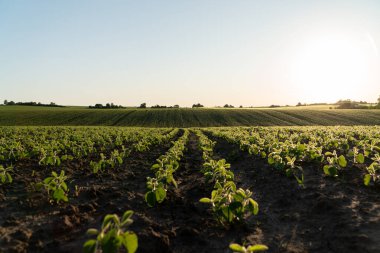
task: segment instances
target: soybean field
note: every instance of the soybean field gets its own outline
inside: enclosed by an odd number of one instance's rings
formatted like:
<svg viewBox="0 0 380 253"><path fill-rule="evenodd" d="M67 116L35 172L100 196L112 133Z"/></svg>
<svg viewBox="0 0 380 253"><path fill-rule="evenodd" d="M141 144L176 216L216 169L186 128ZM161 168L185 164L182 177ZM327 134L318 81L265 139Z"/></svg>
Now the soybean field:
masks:
<svg viewBox="0 0 380 253"><path fill-rule="evenodd" d="M62 107L14 106L0 106L0 126L120 126L143 127L211 127L234 126L307 126L320 125L324 126L347 125L380 125L380 110L372 109L331 109L327 106L323 107L317 107L309 106L299 110L297 107L269 108L232 108L228 109L220 108L190 108L142 109L138 108L116 109L90 109L82 107Z"/></svg>
<svg viewBox="0 0 380 253"><path fill-rule="evenodd" d="M0 127L0 252L213 252L380 252L380 126L338 126L246 127L194 128L88 127Z"/></svg>

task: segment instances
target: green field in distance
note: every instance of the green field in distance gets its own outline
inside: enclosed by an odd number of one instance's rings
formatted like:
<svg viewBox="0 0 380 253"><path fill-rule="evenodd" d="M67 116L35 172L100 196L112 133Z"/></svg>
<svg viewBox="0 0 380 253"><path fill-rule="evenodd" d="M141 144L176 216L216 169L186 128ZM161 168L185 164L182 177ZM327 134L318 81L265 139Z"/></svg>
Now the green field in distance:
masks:
<svg viewBox="0 0 380 253"><path fill-rule="evenodd" d="M59 108L24 106L0 106L0 125L15 126L29 125L42 126L58 126L62 125L73 126L132 126L155 127L200 127L223 126L283 126L306 125L380 125L380 110L349 109L345 110L341 109L329 109L329 107L309 107L299 108L295 107L283 108L247 108L241 109L201 108L193 109L189 108L169 109L140 109L136 108L120 109L90 109L83 107L69 107Z"/></svg>

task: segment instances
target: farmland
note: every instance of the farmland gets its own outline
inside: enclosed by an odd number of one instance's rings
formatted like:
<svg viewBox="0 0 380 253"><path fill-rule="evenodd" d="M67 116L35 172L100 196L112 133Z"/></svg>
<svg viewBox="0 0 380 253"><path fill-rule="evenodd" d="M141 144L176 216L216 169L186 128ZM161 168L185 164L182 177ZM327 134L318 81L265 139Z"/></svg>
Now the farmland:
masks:
<svg viewBox="0 0 380 253"><path fill-rule="evenodd" d="M243 245L267 245L269 252L379 252L380 210L380 126L318 126L187 128L93 127L79 126L22 127L6 126L0 128L0 248L6 252L82 252L83 246L90 252L111 243L112 234L102 237L96 233L110 232L114 225L122 235L123 246L132 252L138 246L137 252L233 252L228 247L232 243ZM319 114L341 113L347 125L354 112L327 110ZM376 111L360 111L363 121L366 113L376 116ZM49 108L40 111L50 113L58 109ZM159 114L169 111L146 111ZM75 109L62 109L69 114ZM225 110L235 113L239 110ZM105 115L117 112L108 111ZM269 113L281 113L274 110Z"/></svg>
<svg viewBox="0 0 380 253"><path fill-rule="evenodd" d="M131 126L154 127L205 127L228 126L265 126L330 125L380 125L380 110L367 110L363 109L359 110L351 109L344 110L334 109L329 109L329 107L306 107L302 110L296 107L273 109L218 109L202 108L193 109L187 108L173 109L139 109L135 108L123 109L111 109L107 110L97 109L89 109L81 107L51 108L47 107L19 106L0 106L0 125L7 126L26 126L30 125L39 126Z"/></svg>

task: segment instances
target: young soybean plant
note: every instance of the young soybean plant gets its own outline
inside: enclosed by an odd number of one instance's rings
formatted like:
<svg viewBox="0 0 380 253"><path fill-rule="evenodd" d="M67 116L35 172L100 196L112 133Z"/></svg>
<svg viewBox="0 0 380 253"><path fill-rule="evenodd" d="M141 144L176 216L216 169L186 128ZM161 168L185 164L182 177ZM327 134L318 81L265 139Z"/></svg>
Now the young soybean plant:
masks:
<svg viewBox="0 0 380 253"><path fill-rule="evenodd" d="M1 184L12 183L13 181L13 179L10 173L12 170L13 172L13 167L9 167L5 168L1 165L0 166L0 186Z"/></svg>
<svg viewBox="0 0 380 253"><path fill-rule="evenodd" d="M84 253L117 253L121 248L125 249L127 253L133 253L137 250L138 246L138 239L137 235L133 232L127 230L129 226L134 222L131 218L134 211L128 210L123 215L121 219L115 214L110 214L106 215L103 221L100 231L96 229L89 229L87 232L88 235L97 235L96 239L91 239L85 242L83 249Z"/></svg>
<svg viewBox="0 0 380 253"><path fill-rule="evenodd" d="M372 181L373 184L379 183L380 179L380 155L376 153L375 157L371 158L374 161L370 166L366 167L367 172L364 177L364 185L366 186L370 186Z"/></svg>
<svg viewBox="0 0 380 253"><path fill-rule="evenodd" d="M212 191L211 198L204 198L200 199L200 203L208 203L212 205L212 209L217 220L222 224L238 222L242 221L247 217L251 215L257 215L259 210L258 203L251 198L252 192L242 189L243 188L236 189L236 186L231 180L223 185L217 182L215 186L216 189Z"/></svg>
<svg viewBox="0 0 380 253"><path fill-rule="evenodd" d="M304 187L304 178L303 169L301 166L297 166L295 165L296 159L296 157L292 157L286 156L287 164L286 164L287 166L285 171L287 176L289 177L293 175L297 182L301 187Z"/></svg>
<svg viewBox="0 0 380 253"><path fill-rule="evenodd" d="M236 253L251 253L264 251L268 250L268 247L265 245L259 244L248 246L247 247L234 243L233 243L229 246L232 251Z"/></svg>
<svg viewBox="0 0 380 253"><path fill-rule="evenodd" d="M37 183L36 186L37 190L40 190L45 189L47 193L51 203L55 201L57 202L55 203L60 203L60 201L67 202L68 202L68 197L67 197L69 189L65 181L67 178L67 176L65 176L65 173L62 169L59 176L54 170L51 174L53 176L45 178L42 182Z"/></svg>
<svg viewBox="0 0 380 253"><path fill-rule="evenodd" d="M327 158L328 164L323 167L324 173L329 176L335 177L338 176L338 172L347 166L347 162L344 156L342 155L338 156L335 150L334 149L333 153L329 152L326 152L325 155Z"/></svg>

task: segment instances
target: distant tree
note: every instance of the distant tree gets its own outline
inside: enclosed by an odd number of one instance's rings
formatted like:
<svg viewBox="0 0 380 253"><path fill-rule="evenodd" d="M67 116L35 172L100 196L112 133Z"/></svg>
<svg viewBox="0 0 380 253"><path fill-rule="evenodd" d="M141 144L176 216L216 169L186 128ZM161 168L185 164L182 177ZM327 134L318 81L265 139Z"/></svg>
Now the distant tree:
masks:
<svg viewBox="0 0 380 253"><path fill-rule="evenodd" d="M7 105L13 105L17 104L13 101L9 101L8 103L7 101Z"/></svg>
<svg viewBox="0 0 380 253"><path fill-rule="evenodd" d="M198 104L194 104L193 103L192 108L198 108L205 107L201 104L199 103Z"/></svg>
<svg viewBox="0 0 380 253"><path fill-rule="evenodd" d="M146 103L142 103L139 107L140 108L146 108L146 106L147 108Z"/></svg>
<svg viewBox="0 0 380 253"><path fill-rule="evenodd" d="M378 104L379 106L380 104L380 95L378 99L377 98Z"/></svg>
<svg viewBox="0 0 380 253"><path fill-rule="evenodd" d="M4 105L7 105L8 103L8 101L6 100L4 100Z"/></svg>
<svg viewBox="0 0 380 253"><path fill-rule="evenodd" d="M302 106L302 103L300 102L298 102L296 106Z"/></svg>
<svg viewBox="0 0 380 253"><path fill-rule="evenodd" d="M340 100L335 104L339 105L337 107L337 109L354 109L359 107L359 103L354 101L352 101L348 99L349 100Z"/></svg>
<svg viewBox="0 0 380 253"><path fill-rule="evenodd" d="M162 106L161 106L157 104L158 105L152 106L150 107L155 109L159 108L166 108L168 107L164 105Z"/></svg>
<svg viewBox="0 0 380 253"><path fill-rule="evenodd" d="M240 104L239 108L243 108L242 104L241 106Z"/></svg>
<svg viewBox="0 0 380 253"><path fill-rule="evenodd" d="M95 104L94 108L103 108L103 105L101 104Z"/></svg>
<svg viewBox="0 0 380 253"><path fill-rule="evenodd" d="M173 108L179 108L181 106L177 105L174 105Z"/></svg>
<svg viewBox="0 0 380 253"><path fill-rule="evenodd" d="M56 103L52 102L51 101L50 106L56 106ZM40 104L39 102L38 104Z"/></svg>

